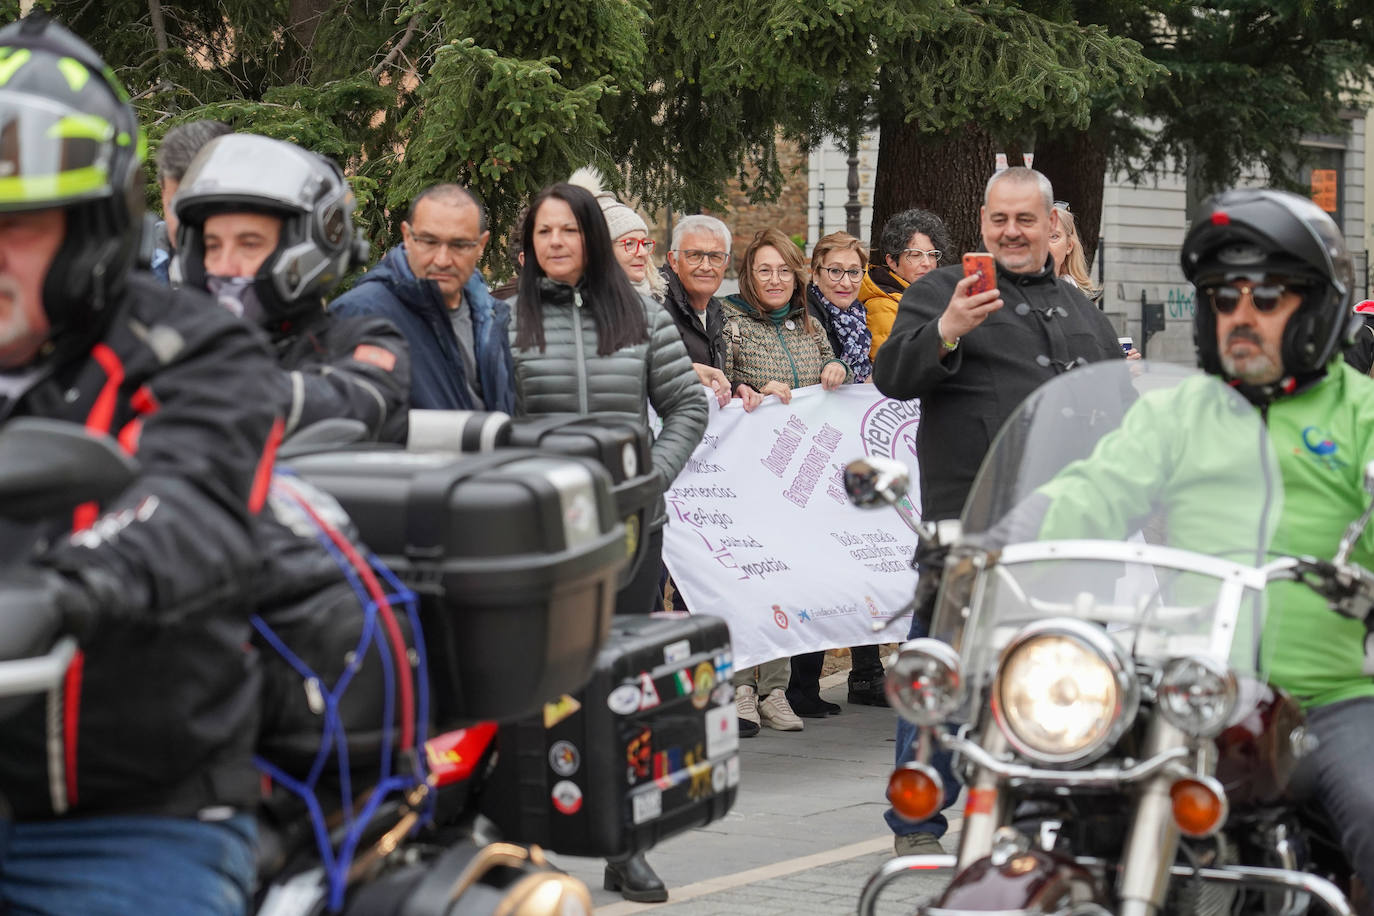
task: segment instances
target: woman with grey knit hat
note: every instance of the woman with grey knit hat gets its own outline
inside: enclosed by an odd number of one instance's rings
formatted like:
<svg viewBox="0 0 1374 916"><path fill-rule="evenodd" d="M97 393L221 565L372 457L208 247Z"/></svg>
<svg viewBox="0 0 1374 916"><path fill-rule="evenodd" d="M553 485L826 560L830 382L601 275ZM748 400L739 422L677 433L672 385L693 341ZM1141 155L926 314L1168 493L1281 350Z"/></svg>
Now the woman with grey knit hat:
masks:
<svg viewBox="0 0 1374 916"><path fill-rule="evenodd" d="M666 283L652 262L651 255L656 243L648 237L647 224L634 209L621 202L610 192L603 189L603 178L595 168L589 166L578 169L569 179L569 183L586 189L594 196L603 213L612 242L615 257L636 291L661 303L665 301Z"/></svg>

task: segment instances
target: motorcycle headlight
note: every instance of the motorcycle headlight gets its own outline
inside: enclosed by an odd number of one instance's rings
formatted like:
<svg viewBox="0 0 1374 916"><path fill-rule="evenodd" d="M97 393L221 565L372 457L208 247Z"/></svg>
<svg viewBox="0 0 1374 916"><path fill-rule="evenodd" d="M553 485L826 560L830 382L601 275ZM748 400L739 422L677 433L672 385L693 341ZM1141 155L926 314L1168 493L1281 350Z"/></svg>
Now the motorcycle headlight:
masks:
<svg viewBox="0 0 1374 916"><path fill-rule="evenodd" d="M957 652L948 644L931 638L916 638L902 645L885 678L885 692L890 704L901 716L918 725L931 726L943 723L958 708L962 683Z"/></svg>
<svg viewBox="0 0 1374 916"><path fill-rule="evenodd" d="M1004 650L993 686L992 709L994 717L1011 744L1026 757L1041 763L1060 765L1080 764L1095 759L1111 747L1135 718L1139 700L1139 688L1133 670L1113 641L1100 628L1080 621L1063 619L1040 622L1023 629Z"/></svg>
<svg viewBox="0 0 1374 916"><path fill-rule="evenodd" d="M1181 730L1194 737L1213 737L1221 732L1228 722L1237 702L1238 687L1233 673L1222 664L1200 656L1188 656L1170 660L1163 668L1156 692L1159 709L1166 719Z"/></svg>

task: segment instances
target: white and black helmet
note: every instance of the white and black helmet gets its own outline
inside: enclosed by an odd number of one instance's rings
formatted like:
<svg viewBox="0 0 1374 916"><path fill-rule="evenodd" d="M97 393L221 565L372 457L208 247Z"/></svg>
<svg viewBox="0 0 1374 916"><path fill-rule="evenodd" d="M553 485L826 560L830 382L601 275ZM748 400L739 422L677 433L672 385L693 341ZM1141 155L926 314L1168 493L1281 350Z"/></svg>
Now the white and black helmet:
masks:
<svg viewBox="0 0 1374 916"><path fill-rule="evenodd" d="M369 243L354 230L355 199L340 169L332 161L293 144L257 135L237 133L215 138L199 152L187 171L171 204L180 223L171 271L172 281L205 288L203 228L206 218L219 213L256 212L279 216L283 221L279 244L259 268L253 285L263 308L263 322L269 324L320 308L320 301L353 265L365 262Z"/></svg>

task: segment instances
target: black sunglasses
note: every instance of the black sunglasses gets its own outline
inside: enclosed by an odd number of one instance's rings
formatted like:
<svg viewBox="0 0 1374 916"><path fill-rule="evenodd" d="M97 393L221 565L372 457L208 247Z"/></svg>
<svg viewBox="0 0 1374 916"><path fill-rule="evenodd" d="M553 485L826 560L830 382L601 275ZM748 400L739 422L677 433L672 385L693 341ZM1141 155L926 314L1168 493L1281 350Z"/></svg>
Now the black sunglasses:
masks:
<svg viewBox="0 0 1374 916"><path fill-rule="evenodd" d="M1261 313L1273 312L1279 305L1284 294L1289 291L1298 292L1302 291L1285 285L1274 283L1250 286L1249 291L1254 308ZM1204 289L1213 309L1218 315L1229 315L1238 308L1246 290L1227 284Z"/></svg>

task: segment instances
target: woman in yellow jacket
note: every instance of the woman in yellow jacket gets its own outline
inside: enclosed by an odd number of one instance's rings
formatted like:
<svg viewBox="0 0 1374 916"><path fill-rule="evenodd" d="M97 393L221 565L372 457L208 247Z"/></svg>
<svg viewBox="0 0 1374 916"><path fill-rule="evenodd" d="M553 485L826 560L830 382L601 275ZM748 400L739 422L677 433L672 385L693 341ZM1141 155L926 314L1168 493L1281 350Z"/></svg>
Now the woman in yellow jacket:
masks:
<svg viewBox="0 0 1374 916"><path fill-rule="evenodd" d="M872 335L871 358L876 360L877 352L890 333L901 297L907 286L952 257L950 235L938 216L926 210L910 209L892 216L884 226L879 243L882 261L875 257L868 267L858 294L859 301L866 307L868 326Z"/></svg>

